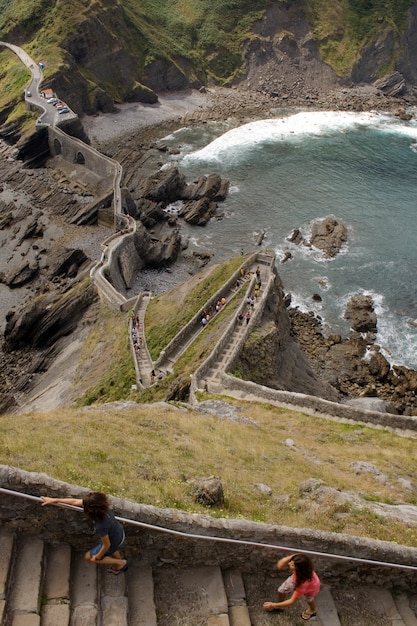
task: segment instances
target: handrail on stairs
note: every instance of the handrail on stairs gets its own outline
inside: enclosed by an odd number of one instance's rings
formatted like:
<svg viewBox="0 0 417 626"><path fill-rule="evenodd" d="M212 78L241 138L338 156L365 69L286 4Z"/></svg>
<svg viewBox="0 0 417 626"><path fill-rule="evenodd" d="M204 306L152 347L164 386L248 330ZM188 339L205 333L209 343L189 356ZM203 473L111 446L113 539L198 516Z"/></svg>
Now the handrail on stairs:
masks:
<svg viewBox="0 0 417 626"><path fill-rule="evenodd" d="M301 552L305 554L337 560L353 562L377 566L394 568L411 571L417 571L417 566L407 565L361 558L303 549L301 550L297 548L237 539L184 532L126 518L115 515L116 519L120 522L124 524L147 529L190 539L194 539L219 542L271 549L293 553L297 552ZM0 494L19 497L41 503L42 501L41 497L31 495L0 487ZM78 511L83 512L82 507L59 503L55 503L50 506L72 509Z"/></svg>

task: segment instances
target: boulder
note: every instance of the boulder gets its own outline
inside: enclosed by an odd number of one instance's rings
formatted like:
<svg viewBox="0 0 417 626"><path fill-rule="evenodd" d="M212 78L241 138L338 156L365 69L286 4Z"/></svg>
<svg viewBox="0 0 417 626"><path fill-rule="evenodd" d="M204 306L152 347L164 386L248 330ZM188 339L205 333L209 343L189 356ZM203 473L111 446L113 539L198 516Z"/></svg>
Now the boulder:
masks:
<svg viewBox="0 0 417 626"><path fill-rule="evenodd" d="M73 249L61 248L48 255L48 270L47 272L48 276L52 278L56 276L65 277L73 277L78 273L78 269L89 259L81 249Z"/></svg>
<svg viewBox="0 0 417 626"><path fill-rule="evenodd" d="M377 329L377 317L374 311L373 298L369 295L357 294L351 297L346 307L344 318L350 321L352 329L360 333L366 333L368 332L375 333Z"/></svg>
<svg viewBox="0 0 417 626"><path fill-rule="evenodd" d="M0 275L0 281L2 282L12 289L16 288L21 287L31 281L38 274L39 268L37 261L31 261L25 260L20 266L9 271L8 273Z"/></svg>
<svg viewBox="0 0 417 626"><path fill-rule="evenodd" d="M378 351L372 354L369 360L369 372L373 378L379 381L385 380L388 375L390 371L390 365L386 358Z"/></svg>
<svg viewBox="0 0 417 626"><path fill-rule="evenodd" d="M398 96L402 95L405 91L406 87L406 82L403 75L399 71L395 71L390 74L374 82L374 86L388 96Z"/></svg>
<svg viewBox="0 0 417 626"><path fill-rule="evenodd" d="M205 506L210 507L219 505L221 507L224 503L224 495L222 483L219 477L212 476L205 478L195 479L189 482L193 485L194 498L196 502Z"/></svg>
<svg viewBox="0 0 417 626"><path fill-rule="evenodd" d="M138 190L139 197L148 199L158 203L168 204L177 200L182 197L186 186L185 178L176 167L172 167L165 170L160 170L143 181Z"/></svg>
<svg viewBox="0 0 417 626"><path fill-rule="evenodd" d="M198 200L186 202L178 213L179 217L183 217L187 222L194 225L203 226L207 223L209 219L215 215L217 208L217 203L213 202L207 197L204 197Z"/></svg>
<svg viewBox="0 0 417 626"><path fill-rule="evenodd" d="M222 180L218 174L212 174L208 176L202 176L195 182L187 185L183 192L181 198L185 200L198 200L204 197L214 199L218 194L221 188Z"/></svg>
<svg viewBox="0 0 417 626"><path fill-rule="evenodd" d="M178 230L175 230L171 233L163 234L160 238L151 241L147 249L142 255L143 260L148 267L153 267L157 268L171 264L176 260L181 249L181 237Z"/></svg>
<svg viewBox="0 0 417 626"><path fill-rule="evenodd" d="M347 230L345 226L333 218L328 217L314 223L312 227L312 232L310 240L311 245L323 251L327 258L332 258L336 256L347 239Z"/></svg>
<svg viewBox="0 0 417 626"><path fill-rule="evenodd" d="M298 228L296 228L287 239L288 241L297 245L298 245L302 244L307 245L308 243L303 236L301 232Z"/></svg>
<svg viewBox="0 0 417 626"><path fill-rule="evenodd" d="M137 213L135 217L140 219L140 220L146 228L152 228L155 224L163 222L167 220L167 215L163 209L160 204L146 198L142 198L137 201Z"/></svg>

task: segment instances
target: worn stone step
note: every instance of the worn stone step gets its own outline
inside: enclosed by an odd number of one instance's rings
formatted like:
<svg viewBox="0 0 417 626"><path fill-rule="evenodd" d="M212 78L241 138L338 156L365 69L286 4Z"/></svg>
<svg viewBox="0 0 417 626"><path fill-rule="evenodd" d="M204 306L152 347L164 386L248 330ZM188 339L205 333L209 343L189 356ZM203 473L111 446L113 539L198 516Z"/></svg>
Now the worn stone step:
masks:
<svg viewBox="0 0 417 626"><path fill-rule="evenodd" d="M39 615L41 591L43 557L44 545L42 541L34 537L25 537L17 542L16 566L13 575L13 585L10 592L9 611L13 618L12 622L14 626L16 616L31 614L34 616L32 620L33 623L39 623Z"/></svg>
<svg viewBox="0 0 417 626"><path fill-rule="evenodd" d="M230 626L251 626L251 622L248 608L246 600L246 594L242 576L240 571L234 568L223 570L223 577L224 585L228 602L229 616Z"/></svg>
<svg viewBox="0 0 417 626"><path fill-rule="evenodd" d="M101 625L110 626L128 626L128 621L127 617L128 611L128 601L126 593L127 586L125 573L116 576L107 571L107 566L96 566L99 580Z"/></svg>
<svg viewBox="0 0 417 626"><path fill-rule="evenodd" d="M417 618L415 614L412 610L410 606L408 597L404 594L398 594L393 597L397 610L400 615L406 626L417 626Z"/></svg>
<svg viewBox="0 0 417 626"><path fill-rule="evenodd" d="M392 594L387 590L379 588L370 588L368 594L369 606L381 615L383 615L390 620L393 626L406 626L396 607Z"/></svg>
<svg viewBox="0 0 417 626"><path fill-rule="evenodd" d="M230 626L228 618L228 604L220 566L204 566L181 569L168 565L154 570L155 605L158 617L158 624L165 626L185 623L202 623L212 626Z"/></svg>
<svg viewBox="0 0 417 626"><path fill-rule="evenodd" d="M138 563L133 563L131 566L129 563L128 580L129 623L129 626L157 626L157 618L154 597L154 586L152 568Z"/></svg>
<svg viewBox="0 0 417 626"><path fill-rule="evenodd" d="M322 586L319 594L317 598L317 612L322 626L341 626L336 607L333 597L332 597L330 588L327 586Z"/></svg>
<svg viewBox="0 0 417 626"><path fill-rule="evenodd" d="M5 619L6 605L6 601L9 575L11 570L14 542L14 534L6 529L0 529L0 553L1 557L0 562L0 624L3 624Z"/></svg>
<svg viewBox="0 0 417 626"><path fill-rule="evenodd" d="M97 571L97 566L87 562L82 555L78 555L74 558L71 579L71 626L96 626L98 619L98 594Z"/></svg>
<svg viewBox="0 0 417 626"><path fill-rule="evenodd" d="M50 546L46 551L46 556L45 575L43 589L44 604L42 609L41 626L68 626L70 621L70 587L71 565L71 548L67 545L60 545L58 546Z"/></svg>

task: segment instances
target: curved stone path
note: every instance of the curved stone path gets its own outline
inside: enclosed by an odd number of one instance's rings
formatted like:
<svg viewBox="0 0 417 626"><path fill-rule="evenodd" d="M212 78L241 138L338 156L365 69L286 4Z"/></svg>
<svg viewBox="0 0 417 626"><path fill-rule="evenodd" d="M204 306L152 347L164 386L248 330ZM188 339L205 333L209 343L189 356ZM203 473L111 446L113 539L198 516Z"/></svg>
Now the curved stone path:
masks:
<svg viewBox="0 0 417 626"><path fill-rule="evenodd" d="M190 395L191 402L196 402L196 391L203 389L217 393L223 393L247 400L266 401L281 406L328 418L347 420L390 429L402 434L415 436L417 429L417 417L400 416L372 411L368 411L329 401L313 396L276 390L227 375L226 371L237 351L242 346L247 334L260 317L262 306L257 306L246 329L237 328L234 319L230 321L228 329L216 346L209 357L192 376ZM136 222L130 217L122 213L120 182L123 174L121 165L114 160L114 176L113 180L115 225L122 229L110 237L102 244L103 252L100 260L91 271L90 275L103 299L111 306L116 306L121 310L128 310L134 303L136 298L128 300L113 287L106 278L104 268L112 265L112 258L115 251L125 238L134 236L136 229ZM153 368L162 366L169 372L173 363L202 330L199 316L195 316L174 339L161 355L154 365L151 360L146 346L144 326L142 321L142 343L139 358L135 358L137 385L142 388L152 383L154 379L151 375ZM41 99L38 91L42 76L40 68L27 53L17 46L4 42L0 43L13 51L28 68L33 76L30 86ZM44 113L37 123L56 128L57 119L44 118L46 109L43 102L38 103L37 98L32 95L27 97L28 86L25 90L25 100L43 109ZM269 268L268 285L273 283L273 263L267 252L256 254L253 262L265 265L262 255L269 259L266 264ZM146 301L144 297L139 316L144 320ZM224 290L230 298L232 294L230 285L225 285ZM267 288L264 288L260 301L266 302ZM106 159L91 147L83 144L87 148ZM80 141L72 138L76 145ZM253 293L254 283L251 287Z"/></svg>

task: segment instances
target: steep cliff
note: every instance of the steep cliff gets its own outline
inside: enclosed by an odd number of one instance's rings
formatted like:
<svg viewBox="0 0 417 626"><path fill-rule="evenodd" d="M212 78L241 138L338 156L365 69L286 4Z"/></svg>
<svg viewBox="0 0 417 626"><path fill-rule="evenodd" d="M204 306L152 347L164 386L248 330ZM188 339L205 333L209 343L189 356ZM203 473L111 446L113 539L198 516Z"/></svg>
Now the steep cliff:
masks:
<svg viewBox="0 0 417 626"><path fill-rule="evenodd" d="M54 88L76 112L92 114L98 111L112 111L118 102L135 100L150 103L157 101L157 92L195 88L213 82L228 84L245 81L245 87L287 99L293 93L305 93L310 97L337 84L370 83L393 74L397 76L393 94L412 93L417 80L417 71L414 61L417 48L417 2L412 0L360 1L335 0L329 4L327 0L215 0L208 4L188 0L169 3L157 0L138 3L126 0L115 3L108 0L74 0L71 5L53 4L40 0L29 3L10 0L0 14L0 38L30 49L32 55L45 62L45 85ZM15 94L8 89L1 103L4 109L22 88L20 83Z"/></svg>
<svg viewBox="0 0 417 626"><path fill-rule="evenodd" d="M277 275L275 287L269 298L263 314L261 322L251 334L234 366L243 378L273 388L314 395L330 400L338 401L338 392L332 387L318 378L313 371L307 357L292 337L291 324L287 310L280 280Z"/></svg>

